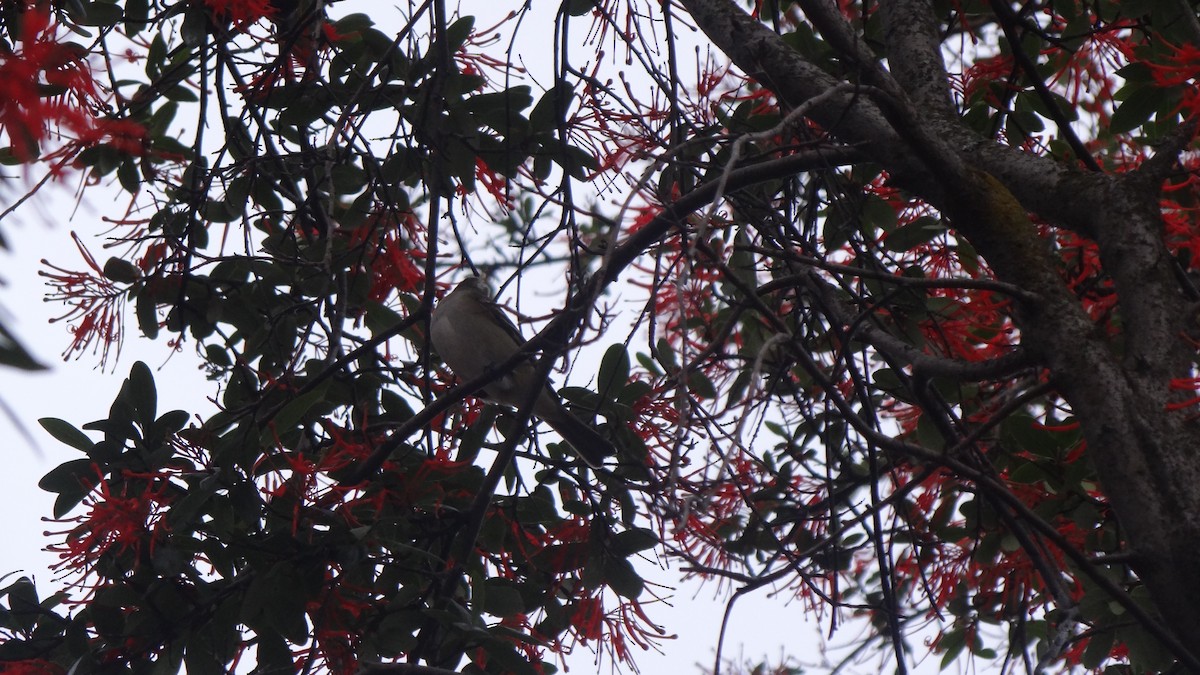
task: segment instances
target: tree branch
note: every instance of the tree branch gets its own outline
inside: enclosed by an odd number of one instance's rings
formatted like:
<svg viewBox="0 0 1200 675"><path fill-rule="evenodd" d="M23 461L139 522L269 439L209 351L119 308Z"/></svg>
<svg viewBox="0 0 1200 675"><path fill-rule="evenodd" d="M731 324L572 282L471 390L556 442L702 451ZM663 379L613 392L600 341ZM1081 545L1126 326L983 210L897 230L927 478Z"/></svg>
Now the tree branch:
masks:
<svg viewBox="0 0 1200 675"><path fill-rule="evenodd" d="M894 0L880 5L884 20L889 70L917 107L928 112L934 118L930 122L939 126L954 120L953 124L958 124L950 89L949 80L941 54L941 47L936 24L933 20L933 6L928 0Z"/></svg>

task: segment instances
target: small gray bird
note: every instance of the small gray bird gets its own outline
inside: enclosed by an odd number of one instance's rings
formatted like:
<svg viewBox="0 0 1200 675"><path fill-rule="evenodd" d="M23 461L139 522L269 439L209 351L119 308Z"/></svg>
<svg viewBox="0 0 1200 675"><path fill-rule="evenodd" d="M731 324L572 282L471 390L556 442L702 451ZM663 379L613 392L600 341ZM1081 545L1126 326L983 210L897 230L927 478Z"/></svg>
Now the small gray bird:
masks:
<svg viewBox="0 0 1200 675"><path fill-rule="evenodd" d="M432 312L430 329L433 346L446 364L463 380L473 379L508 360L525 342L518 329L492 299L486 282L481 277L468 277L438 303ZM487 385L481 394L488 400L515 408L526 402L534 386L540 389L533 407L533 414L552 427L590 467L599 467L605 457L615 454L615 448L593 428L571 414L544 380L539 380L532 356Z"/></svg>

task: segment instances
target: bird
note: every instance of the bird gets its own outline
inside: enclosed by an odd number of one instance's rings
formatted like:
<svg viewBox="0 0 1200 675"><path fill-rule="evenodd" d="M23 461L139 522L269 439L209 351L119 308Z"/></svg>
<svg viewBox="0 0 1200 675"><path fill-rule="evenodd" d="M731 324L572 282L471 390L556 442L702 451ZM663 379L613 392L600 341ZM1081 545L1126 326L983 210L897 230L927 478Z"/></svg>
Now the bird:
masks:
<svg viewBox="0 0 1200 675"><path fill-rule="evenodd" d="M471 276L462 281L436 305L431 314L430 338L435 351L456 375L465 380L471 380L504 363L520 350L526 342L519 330L493 300L487 283L482 277ZM516 409L528 400L534 387L539 388L532 413L555 430L585 463L594 468L600 468L605 458L615 454L616 448L592 427L569 412L545 379L540 378L532 357L517 363L513 368L485 386L481 394L485 399Z"/></svg>

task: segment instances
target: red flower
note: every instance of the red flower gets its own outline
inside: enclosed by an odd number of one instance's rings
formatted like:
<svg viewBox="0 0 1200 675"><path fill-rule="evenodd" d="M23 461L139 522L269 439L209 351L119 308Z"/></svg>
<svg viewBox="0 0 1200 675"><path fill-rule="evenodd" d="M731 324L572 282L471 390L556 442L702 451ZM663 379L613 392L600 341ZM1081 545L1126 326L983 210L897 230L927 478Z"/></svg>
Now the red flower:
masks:
<svg viewBox="0 0 1200 675"><path fill-rule="evenodd" d="M7 675L59 675L64 672L62 667L54 663L40 659L30 659L0 664L0 673Z"/></svg>
<svg viewBox="0 0 1200 675"><path fill-rule="evenodd" d="M48 300L61 301L70 307L66 314L56 318L52 322L67 320L72 321L71 330L75 338L63 355L64 359L74 354L81 354L90 346L101 354L101 366L105 364L114 345L119 356L122 343L122 312L125 295L124 289L105 276L103 269L83 244L78 235L71 234L90 271L75 272L52 265L43 259L42 263L52 270L39 272L55 290L47 296Z"/></svg>
<svg viewBox="0 0 1200 675"><path fill-rule="evenodd" d="M203 5L207 8L214 20L223 23L228 23L239 30L245 27L271 15L274 11L269 0L202 0Z"/></svg>
<svg viewBox="0 0 1200 675"><path fill-rule="evenodd" d="M64 44L59 44L46 12L39 10L30 10L23 13L21 19L20 43L11 53L0 53L0 128L8 137L21 161L37 154L40 143L52 127L74 132L88 127L92 118L83 104L95 99L96 91L89 70L76 51ZM65 91L56 97L44 97L41 88L42 83L56 86Z"/></svg>
<svg viewBox="0 0 1200 675"><path fill-rule="evenodd" d="M580 598L576 604L571 621L574 630L581 640L599 640L603 635L602 630L605 616L603 602L599 596Z"/></svg>
<svg viewBox="0 0 1200 675"><path fill-rule="evenodd" d="M1189 43L1177 46L1164 42L1170 52L1163 64L1149 63L1144 64L1150 69L1152 77L1156 85L1163 88L1181 88L1181 101L1177 111L1184 111L1186 118L1200 113L1200 87L1196 87L1200 80L1200 47Z"/></svg>
<svg viewBox="0 0 1200 675"><path fill-rule="evenodd" d="M167 526L163 517L171 500L168 481L162 476L139 474L123 474L116 487L96 468L98 477L92 493L83 501L88 510L86 514L63 522L77 523L62 543L47 547L61 558L58 568L85 576L91 573L102 556L132 553L135 566L144 553L150 553L167 532Z"/></svg>
<svg viewBox="0 0 1200 675"><path fill-rule="evenodd" d="M46 12L33 8L22 13L19 44L10 51L0 50L0 133L6 136L19 160L26 161L39 156L43 142L53 133L57 137L76 137L52 156L65 160L75 155L80 149L106 143L125 153L140 154L144 152L144 129L133 121L116 119L97 120L95 113L107 107L101 98L82 48L70 42L61 41Z"/></svg>

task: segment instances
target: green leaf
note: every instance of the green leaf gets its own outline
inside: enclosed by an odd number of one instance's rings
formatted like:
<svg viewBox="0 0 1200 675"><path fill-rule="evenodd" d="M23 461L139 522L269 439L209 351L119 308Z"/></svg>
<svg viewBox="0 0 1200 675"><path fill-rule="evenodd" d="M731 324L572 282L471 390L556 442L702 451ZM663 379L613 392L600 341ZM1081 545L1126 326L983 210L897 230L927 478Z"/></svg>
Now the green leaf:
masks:
<svg viewBox="0 0 1200 675"><path fill-rule="evenodd" d="M507 675L543 675L542 671L534 667L522 654L517 651L512 643L513 631L502 625L490 629L492 633L500 635L502 637L494 637L489 641L485 650L490 666L494 661L495 665L491 667Z"/></svg>
<svg viewBox="0 0 1200 675"><path fill-rule="evenodd" d="M472 112L480 122L503 134L509 134L511 129L524 127L528 124L519 114L533 103L530 87L522 85L501 92L478 94L469 98L466 103L466 108Z"/></svg>
<svg viewBox="0 0 1200 675"><path fill-rule="evenodd" d="M326 380L311 391L293 400L284 406L274 418L273 423L277 431L282 433L291 430L297 426L301 421L316 405L324 401L331 380Z"/></svg>
<svg viewBox="0 0 1200 675"><path fill-rule="evenodd" d="M183 429L190 418L190 414L186 411L180 410L174 410L163 414L154 424L154 431L156 436L164 438Z"/></svg>
<svg viewBox="0 0 1200 675"><path fill-rule="evenodd" d="M1048 478L1047 474L1038 464L1031 462L1026 462L1021 464L1009 472L1009 480L1015 483L1033 485L1038 483Z"/></svg>
<svg viewBox="0 0 1200 675"><path fill-rule="evenodd" d="M424 616L415 611L393 611L385 616L376 629L372 631L365 637L375 643L375 647L380 650L382 656L395 656L411 650L416 646L416 634L420 631L426 620ZM291 660L287 664L290 672Z"/></svg>
<svg viewBox="0 0 1200 675"><path fill-rule="evenodd" d="M191 158L194 154L192 148L183 144L177 140L168 136L161 136L155 136L152 140L152 147L163 154L177 155L183 158Z"/></svg>
<svg viewBox="0 0 1200 675"><path fill-rule="evenodd" d="M901 252L910 250L915 247L927 243L936 237L946 232L947 228L938 219L927 216L922 216L887 233L883 244L888 251Z"/></svg>
<svg viewBox="0 0 1200 675"><path fill-rule="evenodd" d="M139 292L136 297L136 315L139 329L145 337L152 340L157 337L159 328L157 310L157 303L150 293L144 292Z"/></svg>
<svg viewBox="0 0 1200 675"><path fill-rule="evenodd" d="M610 558L605 561L603 578L605 583L615 592L624 597L631 599L636 599L644 589L644 581L637 573L633 566L628 560L619 558Z"/></svg>
<svg viewBox="0 0 1200 675"><path fill-rule="evenodd" d="M91 452L95 444L87 435L66 421L56 418L47 417L41 418L37 421L52 437L68 446L87 453Z"/></svg>
<svg viewBox="0 0 1200 675"><path fill-rule="evenodd" d="M641 365L651 376L659 376L663 374L662 370L650 354L643 353L639 352L636 357L640 366Z"/></svg>
<svg viewBox="0 0 1200 675"><path fill-rule="evenodd" d="M153 427L157 414L157 395L155 382L151 370L144 362L136 361L131 368L130 374L118 397L125 399L132 405L136 415L136 421L143 430L147 430Z"/></svg>
<svg viewBox="0 0 1200 675"><path fill-rule="evenodd" d="M1000 440L1011 450L1021 450L1043 457L1056 460L1065 452L1076 445L1080 438L1080 432L1074 429L1064 430L1056 430L1048 428L1027 413L1017 413L1006 418L1000 427Z"/></svg>
<svg viewBox="0 0 1200 675"><path fill-rule="evenodd" d="M569 101L574 94L573 88L565 82L560 81L545 92L531 111L529 116L530 129L535 133L554 131L560 120L560 110L565 109Z"/></svg>
<svg viewBox="0 0 1200 675"><path fill-rule="evenodd" d="M494 406L488 406L470 426L459 434L459 440L457 461L473 462L478 456L486 440L488 434L494 426L498 412Z"/></svg>
<svg viewBox="0 0 1200 675"><path fill-rule="evenodd" d="M1045 128L1044 122L1040 116L1030 111L1013 111L1007 116L1005 127L1012 143L1016 144L1022 142L1032 134L1041 131Z"/></svg>
<svg viewBox="0 0 1200 675"><path fill-rule="evenodd" d="M352 13L338 20L334 24L335 32L340 35L348 35L354 33L358 33L371 27L375 24L368 14L362 13Z"/></svg>
<svg viewBox="0 0 1200 675"><path fill-rule="evenodd" d="M133 283L140 279L142 275L140 269L134 264L116 256L108 258L104 264L102 273L104 277L115 282L129 284ZM121 166L132 165L129 161Z"/></svg>
<svg viewBox="0 0 1200 675"><path fill-rule="evenodd" d="M473 16L464 16L447 27L445 31L445 36L450 53L457 52L465 43L472 33L475 20Z"/></svg>
<svg viewBox="0 0 1200 675"><path fill-rule="evenodd" d="M699 397L707 399L715 399L717 394L716 390L710 379L697 369L688 376L688 387L691 392Z"/></svg>
<svg viewBox="0 0 1200 675"><path fill-rule="evenodd" d="M822 236L827 250L835 250L845 245L858 229L858 220L849 216L849 210L844 208L832 208L826 213L822 227Z"/></svg>
<svg viewBox="0 0 1200 675"><path fill-rule="evenodd" d="M12 584L0 592L0 598L7 594L9 601L8 606L15 624L24 631L30 631L36 624L41 611L35 584L27 577L21 577Z"/></svg>
<svg viewBox="0 0 1200 675"><path fill-rule="evenodd" d="M362 169L352 164L341 164L334 167L332 171L332 183L337 194L357 194L366 186L368 178L366 172Z"/></svg>
<svg viewBox="0 0 1200 675"><path fill-rule="evenodd" d="M97 478L94 461L87 459L79 459L66 462L47 473L39 482L39 488L59 495L54 506L54 517L61 518L68 513L86 497Z"/></svg>
<svg viewBox="0 0 1200 675"><path fill-rule="evenodd" d="M150 4L149 0L126 0L123 20L124 24L126 37L132 37L145 28L149 20L149 16Z"/></svg>
<svg viewBox="0 0 1200 675"><path fill-rule="evenodd" d="M163 67L166 61L167 53L166 42L162 33L155 33L154 37L151 41L146 57L146 75L152 80L156 80L161 76Z"/></svg>
<svg viewBox="0 0 1200 675"><path fill-rule="evenodd" d="M1134 672L1151 672L1162 671L1168 667L1173 660L1169 652L1156 637L1140 624L1136 623L1119 628L1117 637L1128 649L1129 660Z"/></svg>
<svg viewBox="0 0 1200 675"><path fill-rule="evenodd" d="M629 381L631 368L631 361L627 351L623 344L618 343L611 346L607 349L602 359L598 374L597 385L600 395L606 399L610 399Z"/></svg>
<svg viewBox="0 0 1200 675"><path fill-rule="evenodd" d="M268 628L256 628L256 658L257 666L253 671L264 674L280 675L296 672L290 646L279 632Z"/></svg>
<svg viewBox="0 0 1200 675"><path fill-rule="evenodd" d="M613 552L622 557L627 557L642 551L651 549L659 545L660 539L652 530L641 528L635 528L620 532L613 537L612 546Z"/></svg>
<svg viewBox="0 0 1200 675"><path fill-rule="evenodd" d="M943 657L940 663L940 669L944 670L952 663L953 663L962 652L966 644L966 637L964 632L960 628L944 632L938 644L938 648L944 651Z"/></svg>
<svg viewBox="0 0 1200 675"><path fill-rule="evenodd" d="M1080 661L1080 665L1089 670L1093 670L1100 667L1110 656L1114 643L1115 636L1111 630L1096 630L1089 640Z"/></svg>
<svg viewBox="0 0 1200 675"><path fill-rule="evenodd" d="M187 644L184 659L185 672L189 675L224 675L228 672L225 668L223 662L218 659L211 645L207 644L207 640L202 639L198 636L194 636Z"/></svg>
<svg viewBox="0 0 1200 675"><path fill-rule="evenodd" d="M124 12L116 4L109 2L91 2L85 5L83 14L74 14L75 20L79 25L101 27L109 27L124 19Z"/></svg>
<svg viewBox="0 0 1200 675"><path fill-rule="evenodd" d="M567 0L566 5L566 11L571 16L582 16L592 11L596 8L596 0Z"/></svg>
<svg viewBox="0 0 1200 675"><path fill-rule="evenodd" d="M563 154L556 156L555 161L573 178L580 180L586 180L589 172L597 170L599 165L595 157L589 153L575 146L567 146L562 150Z"/></svg>
<svg viewBox="0 0 1200 675"><path fill-rule="evenodd" d="M209 18L206 10L202 5L189 3L184 15L182 26L180 31L185 45L192 48L196 48L202 46L208 38Z"/></svg>
<svg viewBox="0 0 1200 675"><path fill-rule="evenodd" d="M524 613L526 610L523 598L513 583L502 579L489 579L484 585L482 591L483 603L482 610L496 617L511 617Z"/></svg>
<svg viewBox="0 0 1200 675"><path fill-rule="evenodd" d="M167 523L173 528L191 529L194 525L193 521L216 492L223 487L217 476L207 476L198 482L190 489L184 497L173 504L167 514Z"/></svg>
<svg viewBox="0 0 1200 675"><path fill-rule="evenodd" d="M1078 117L1078 109L1064 97L1054 92L1050 92L1050 102L1045 101L1040 95L1027 92L1023 92L1017 95L1016 103L1027 105L1029 109L1047 119L1053 119L1056 112L1061 115L1069 121L1076 121Z"/></svg>
<svg viewBox="0 0 1200 675"><path fill-rule="evenodd" d="M141 186L141 178L136 161L133 159L127 159L119 164L117 171L118 182L124 190L132 195L136 195L139 191Z"/></svg>
<svg viewBox="0 0 1200 675"><path fill-rule="evenodd" d="M392 154L383 161L380 171L382 179L389 183L404 183L419 175L421 168L420 155L403 147L393 149Z"/></svg>
<svg viewBox="0 0 1200 675"><path fill-rule="evenodd" d="M1145 124L1158 110L1165 98L1163 90L1151 85L1131 85L1122 89L1123 101L1112 115L1108 129L1109 133L1115 135L1129 132Z"/></svg>
<svg viewBox="0 0 1200 675"><path fill-rule="evenodd" d="M163 97L167 100L177 102L195 102L200 99L190 86L181 83L167 87L163 92Z"/></svg>

